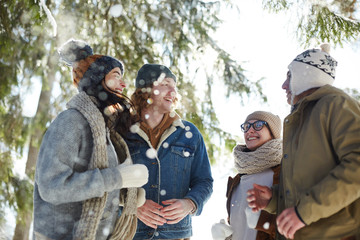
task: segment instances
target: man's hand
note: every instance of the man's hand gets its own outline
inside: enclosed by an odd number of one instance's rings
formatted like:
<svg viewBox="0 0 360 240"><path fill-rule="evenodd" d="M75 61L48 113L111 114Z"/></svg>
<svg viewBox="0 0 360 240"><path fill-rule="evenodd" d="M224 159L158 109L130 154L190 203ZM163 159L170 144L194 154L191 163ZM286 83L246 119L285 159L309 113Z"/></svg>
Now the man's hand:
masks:
<svg viewBox="0 0 360 240"><path fill-rule="evenodd" d="M253 210L251 211L257 212L260 210L264 209L269 203L272 197L272 191L269 187L255 184L253 186L254 188L247 191L248 198L247 196L248 206Z"/></svg>
<svg viewBox="0 0 360 240"><path fill-rule="evenodd" d="M162 213L161 210L164 207L160 205L151 200L146 200L144 204L141 207L137 208L137 215L138 219L148 226L155 229L157 228L157 225L162 225L167 222Z"/></svg>
<svg viewBox="0 0 360 240"><path fill-rule="evenodd" d="M276 220L279 233L285 236L286 238L293 239L296 232L298 230L304 227L305 225L298 217L295 211L294 207L290 208L288 208L283 211L282 212L277 218Z"/></svg>
<svg viewBox="0 0 360 240"><path fill-rule="evenodd" d="M179 222L185 217L193 210L194 206L190 199L172 199L164 201L163 200L162 204L167 205L169 205L161 209L162 215L164 218L168 220L166 224L175 224Z"/></svg>

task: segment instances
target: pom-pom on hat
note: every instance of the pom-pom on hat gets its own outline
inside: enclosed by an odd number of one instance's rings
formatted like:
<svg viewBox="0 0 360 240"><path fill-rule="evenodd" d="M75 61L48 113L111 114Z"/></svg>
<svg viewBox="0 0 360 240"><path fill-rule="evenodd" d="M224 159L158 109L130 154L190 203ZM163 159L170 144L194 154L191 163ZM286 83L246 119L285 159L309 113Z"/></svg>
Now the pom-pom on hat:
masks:
<svg viewBox="0 0 360 240"><path fill-rule="evenodd" d="M323 86L327 84L333 84L335 77L335 69L337 65L337 61L329 55L330 45L325 43L320 45L320 49L310 49L305 51L299 55L292 61L288 67L291 74L290 83L290 88L293 97L300 94L305 91L310 89Z"/></svg>
<svg viewBox="0 0 360 240"><path fill-rule="evenodd" d="M60 58L68 65L73 67L73 80L79 91L85 91L90 88L99 85L108 73L114 68L119 67L123 75L124 69L122 62L112 57L104 55L94 55L92 49L86 42L79 40L70 39L60 47L59 52Z"/></svg>
<svg viewBox="0 0 360 240"><path fill-rule="evenodd" d="M269 112L263 111L256 111L247 116L247 117L245 121L246 122L250 120L261 120L267 122L270 130L275 139L280 139L281 137L281 122L280 117Z"/></svg>
<svg viewBox="0 0 360 240"><path fill-rule="evenodd" d="M136 88L142 88L149 87L156 81L160 79L160 77L167 78L172 78L176 83L176 76L172 73L170 69L165 66L157 64L144 64L139 70L136 78L135 85Z"/></svg>

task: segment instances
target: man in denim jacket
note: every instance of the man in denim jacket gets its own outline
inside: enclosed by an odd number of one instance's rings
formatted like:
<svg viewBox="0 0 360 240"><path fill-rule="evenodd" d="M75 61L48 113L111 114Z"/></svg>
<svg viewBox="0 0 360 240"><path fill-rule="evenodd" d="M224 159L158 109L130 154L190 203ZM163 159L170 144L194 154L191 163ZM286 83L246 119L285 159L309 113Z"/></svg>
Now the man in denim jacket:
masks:
<svg viewBox="0 0 360 240"><path fill-rule="evenodd" d="M146 203L138 209L138 228L134 239L189 239L192 234L191 216L201 214L204 205L212 193L213 181L208 157L203 138L198 129L191 123L183 120L172 110L177 101L176 82L176 77L167 67L156 64L145 64L138 72L136 80L136 90L132 97L137 112L141 119L140 124L134 125L127 141L133 162L146 165L149 171L149 181L144 187L146 191Z"/></svg>

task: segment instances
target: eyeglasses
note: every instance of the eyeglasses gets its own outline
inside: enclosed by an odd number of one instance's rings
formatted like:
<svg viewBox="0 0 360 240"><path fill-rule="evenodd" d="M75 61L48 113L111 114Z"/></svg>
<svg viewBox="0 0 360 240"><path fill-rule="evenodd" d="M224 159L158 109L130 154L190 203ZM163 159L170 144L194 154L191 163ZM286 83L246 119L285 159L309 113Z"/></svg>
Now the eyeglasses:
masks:
<svg viewBox="0 0 360 240"><path fill-rule="evenodd" d="M241 128L244 133L246 133L251 127L252 126L254 130L259 131L265 126L268 126L268 123L264 121L260 120L254 122L253 123L247 122L246 122L242 124L241 123Z"/></svg>

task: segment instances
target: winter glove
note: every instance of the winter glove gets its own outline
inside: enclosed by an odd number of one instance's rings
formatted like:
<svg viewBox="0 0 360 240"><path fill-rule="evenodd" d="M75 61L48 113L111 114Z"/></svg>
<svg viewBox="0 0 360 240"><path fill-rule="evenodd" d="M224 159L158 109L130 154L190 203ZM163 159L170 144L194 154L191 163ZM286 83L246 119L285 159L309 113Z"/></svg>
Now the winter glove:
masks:
<svg viewBox="0 0 360 240"><path fill-rule="evenodd" d="M142 164L134 164L132 165L122 164L117 166L117 168L121 176L122 180L122 188L138 187L142 186L148 182L148 170L146 166Z"/></svg>
<svg viewBox="0 0 360 240"><path fill-rule="evenodd" d="M146 200L145 195L146 197L146 193L144 188L138 188L137 191L137 207L141 207L143 204L144 206L144 204ZM126 191L122 192L121 191L120 198L119 206L123 207L124 205L126 193Z"/></svg>
<svg viewBox="0 0 360 240"><path fill-rule="evenodd" d="M259 217L261 212L260 211L256 212L253 212L251 208L247 207L245 210L246 217L247 221L247 224L249 228L255 229L256 225L257 227L257 221L258 223Z"/></svg>
<svg viewBox="0 0 360 240"><path fill-rule="evenodd" d="M231 226L226 224L224 219L221 219L219 223L215 223L212 227L211 231L212 233L213 240L224 240L228 237L233 233L232 227Z"/></svg>
<svg viewBox="0 0 360 240"><path fill-rule="evenodd" d="M138 188L137 195L137 207L141 207L145 203L146 199L145 196L146 198L146 192L144 188Z"/></svg>

